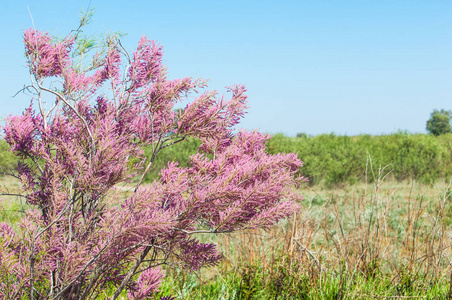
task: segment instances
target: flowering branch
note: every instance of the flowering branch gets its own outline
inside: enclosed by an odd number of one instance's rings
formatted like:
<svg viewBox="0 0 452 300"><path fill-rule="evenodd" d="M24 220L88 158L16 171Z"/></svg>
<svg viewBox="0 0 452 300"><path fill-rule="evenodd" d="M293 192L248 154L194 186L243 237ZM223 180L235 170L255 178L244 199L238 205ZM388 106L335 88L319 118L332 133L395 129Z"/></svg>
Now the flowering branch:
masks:
<svg viewBox="0 0 452 300"><path fill-rule="evenodd" d="M246 88L240 85L229 87L231 98L219 97L217 92L206 91L206 81L188 78L169 80L163 62L163 47L143 36L134 52L127 53L117 36L108 38L101 52L94 54L87 68L72 58L88 59L86 48L79 48L81 27L61 40L53 39L47 34L31 29L24 33L25 50L32 83L22 90L32 92L32 104L19 116L10 116L3 127L4 137L19 160L14 176L23 184L21 193L1 192L6 196L21 196L28 202L20 224L21 230L15 233L10 224L0 223L0 298L79 299L93 298L108 287L115 287L114 300L126 289L129 298L146 299L157 292L164 273L160 267L171 262L194 271L217 264L222 257L214 244L198 242L195 234L221 234L249 228L269 227L298 210L300 197L293 189L304 178L298 178L297 173L302 164L295 154L268 155L264 146L269 137L257 132L233 131L246 110ZM146 184L144 178L158 155L167 148L186 139L199 139L202 143L196 154L190 157L190 167L182 168L175 162L168 163L154 182ZM136 182L130 197L114 190L116 186L130 182ZM198 95L184 109L176 110L177 104L190 98L191 93ZM53 105L47 110L44 97L55 98ZM149 157L143 156L146 148L153 150Z"/></svg>

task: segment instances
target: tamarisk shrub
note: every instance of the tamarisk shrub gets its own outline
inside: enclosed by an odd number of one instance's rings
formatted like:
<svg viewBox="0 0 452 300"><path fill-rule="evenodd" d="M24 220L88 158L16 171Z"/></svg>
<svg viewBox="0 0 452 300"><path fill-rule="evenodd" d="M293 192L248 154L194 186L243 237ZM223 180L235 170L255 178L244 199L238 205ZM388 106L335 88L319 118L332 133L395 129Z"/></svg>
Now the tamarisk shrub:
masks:
<svg viewBox="0 0 452 300"><path fill-rule="evenodd" d="M230 87L231 97L227 99L206 90L206 81L189 78L170 80L162 63L162 47L145 37L141 38L136 49L131 55L125 51L117 37L109 36L96 53L90 56L89 64L82 60L89 56L80 44L80 28L59 40L32 28L24 32L25 51L32 82L23 90L32 96L32 102L22 115L8 117L3 128L4 138L20 161L16 169L9 174L21 180L23 188L19 196L26 200L27 208L16 230L6 223L0 225L0 298L5 299L91 299L111 290L111 299L116 299L125 289L129 298L142 299L152 296L157 290L164 275L161 266L169 263L192 270L215 265L221 257L214 244L201 243L195 237L202 233L213 234L245 229L267 227L290 215L297 209L297 195L291 188L304 180L295 174L302 164L295 154L268 155L265 150L265 142L269 137L257 132L233 131L246 109L245 87L238 85ZM155 182L144 185L143 179L159 152L189 137L203 141L198 153L191 157L191 167L179 168L177 163L169 163ZM134 183L127 197L117 190L120 183ZM175 105L184 99L193 99L184 109L176 110ZM152 149L151 157L144 157L142 150L146 147Z"/></svg>

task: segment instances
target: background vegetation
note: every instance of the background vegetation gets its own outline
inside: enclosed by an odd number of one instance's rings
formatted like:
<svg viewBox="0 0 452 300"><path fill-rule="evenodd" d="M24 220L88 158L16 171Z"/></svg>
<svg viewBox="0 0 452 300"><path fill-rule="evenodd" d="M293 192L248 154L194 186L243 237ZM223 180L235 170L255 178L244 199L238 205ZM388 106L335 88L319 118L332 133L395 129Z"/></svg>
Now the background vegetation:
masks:
<svg viewBox="0 0 452 300"><path fill-rule="evenodd" d="M314 136L300 134L296 137L288 137L281 134L273 135L267 146L268 152L274 154L295 152L304 163L299 172L308 179L311 186L320 184L332 187L368 181L372 183L373 179L370 175L370 166L389 166L392 172L387 176L397 181L415 180L425 184L431 184L452 176L452 134L444 134L439 136L422 134L410 134L403 131L390 135L372 136L368 135L350 136L340 136L333 134L325 134ZM150 182L158 176L160 170L170 161L178 161L181 166L189 166L189 156L195 153L200 144L197 140L189 139L165 149L159 153L150 171L144 180ZM0 140L0 167L7 169L12 168L15 164L15 157L7 151L8 147L5 141ZM144 155L149 155L152 149L147 149Z"/></svg>
<svg viewBox="0 0 452 300"><path fill-rule="evenodd" d="M15 157L12 152L8 151L10 147L9 146L4 139L0 139L0 168L1 168L6 171L7 170L12 169L16 166L17 162L16 158Z"/></svg>
<svg viewBox="0 0 452 300"><path fill-rule="evenodd" d="M267 146L268 152L274 154L296 152L305 165L299 170L302 175L308 178L311 186L321 184L330 187L347 184L353 184L367 180L371 183L373 179L370 175L370 166L389 166L392 171L388 176L398 181L415 180L425 184L431 184L452 176L452 134L445 134L437 136L422 134L411 134L402 132L389 135L375 136L366 135L354 136L340 136L333 134L326 134L315 136L302 135L294 138L279 134L272 136ZM157 159L151 172L147 175L146 180L151 181L157 176L160 169L170 161L179 161L181 166L189 166L189 155L194 154L200 143L195 140L187 140L164 150Z"/></svg>
<svg viewBox="0 0 452 300"><path fill-rule="evenodd" d="M452 176L452 134L445 134L437 136L422 134L411 134L404 132L399 132L391 135L373 136L368 135L352 136L340 136L333 134L326 134L315 136L300 135L294 138L279 134L272 136L267 146L268 152L274 154L295 152L304 163L299 173L308 178L311 186L321 184L330 187L353 184L366 181L370 182L374 180L370 173L370 166L389 166L392 172L387 176L397 181L415 180L425 184L431 184ZM155 162L152 170L147 175L146 180L150 181L156 178L160 169L170 161L179 161L181 166L189 166L189 155L194 154L201 143L195 140L187 140L166 149L160 153Z"/></svg>
<svg viewBox="0 0 452 300"><path fill-rule="evenodd" d="M326 134L315 136L303 136L295 138L286 137L280 134L272 137L268 144L269 153L288 152L297 152L304 164L300 173L308 178L311 185L323 183L329 186L334 186L340 184L352 184L365 181L367 173L367 179L371 181L369 166L385 166L390 165L391 172L390 177L398 181L407 180L414 180L430 184L452 175L452 134L446 134L438 136L400 132L391 135L373 136L368 135L352 136L337 136L333 134Z"/></svg>

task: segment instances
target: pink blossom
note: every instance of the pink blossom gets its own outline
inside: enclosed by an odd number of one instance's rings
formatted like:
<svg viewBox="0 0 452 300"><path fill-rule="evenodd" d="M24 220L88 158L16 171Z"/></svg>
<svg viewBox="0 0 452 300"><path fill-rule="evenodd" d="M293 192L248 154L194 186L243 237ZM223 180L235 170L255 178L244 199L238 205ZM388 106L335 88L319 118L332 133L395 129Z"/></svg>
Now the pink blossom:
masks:
<svg viewBox="0 0 452 300"><path fill-rule="evenodd" d="M27 30L24 35L26 54L33 79L31 87L39 94L21 116L9 116L3 129L4 137L20 161L15 171L23 184L22 193L29 206L19 224L21 229L15 233L8 225L0 224L0 277L9 279L0 281L0 298L28 298L35 292L46 298L68 299L93 297L107 287L116 289L113 299L126 289L130 298L143 299L156 292L163 277L160 267L170 259L188 269L194 270L215 265L221 258L214 244L200 243L195 237L196 233L212 234L249 228L270 227L299 209L300 196L292 190L304 178L298 178L297 173L302 164L295 154L268 155L264 144L270 137L255 131L234 133L234 128L245 114L247 97L245 87L237 85L227 89L233 95L228 99L206 89L205 81L189 78L168 80L163 62L162 46L142 36L133 55L126 55L115 40L111 39L102 53L93 56L92 68L84 70L70 60L77 35L55 42L48 35L35 30ZM191 166L182 169L175 161L162 170L158 179L146 185L141 181L157 155L166 148L188 138L200 139L203 143L196 154L190 157ZM198 96L182 110L174 111L177 103L191 98L192 94ZM45 77L59 77L60 86L46 86ZM126 195L118 191L118 187L131 182L135 184ZM53 107L43 106L41 95L51 95ZM152 150L150 158L143 155L145 147Z"/></svg>

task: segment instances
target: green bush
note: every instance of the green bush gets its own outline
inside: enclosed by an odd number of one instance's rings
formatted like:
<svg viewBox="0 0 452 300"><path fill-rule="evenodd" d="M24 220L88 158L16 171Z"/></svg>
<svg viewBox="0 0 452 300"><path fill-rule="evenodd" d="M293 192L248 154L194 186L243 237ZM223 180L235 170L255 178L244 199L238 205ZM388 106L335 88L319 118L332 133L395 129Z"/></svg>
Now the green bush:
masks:
<svg viewBox="0 0 452 300"><path fill-rule="evenodd" d="M180 167L188 167L190 163L189 157L194 154L195 154L201 143L197 140L193 139L188 139L183 141L166 148L162 150L156 158L152 165L150 171L146 175L144 179L145 182L150 182L157 178L161 169L166 166L169 162L173 161L177 161ZM145 149L145 155L149 157L152 152L152 149Z"/></svg>
<svg viewBox="0 0 452 300"><path fill-rule="evenodd" d="M11 149L4 139L0 139L0 170L4 171L12 169L17 165L17 161L16 157L12 154L13 153L7 150Z"/></svg>
<svg viewBox="0 0 452 300"><path fill-rule="evenodd" d="M379 168L387 166L386 171L392 171L390 176L397 180L416 180L426 183L432 183L438 180L452 176L452 134L437 136L421 134L411 134L403 132L393 134L378 136L363 135L350 137L346 136L337 136L333 134L324 134L316 136L308 136L292 138L279 134L273 136L268 143L268 152L273 153L284 152L282 153L296 152L305 165L300 170L302 175L306 176L311 184L323 183L327 185L350 184L365 180L372 181L377 177Z"/></svg>

